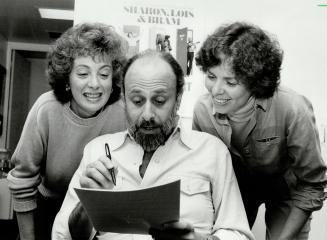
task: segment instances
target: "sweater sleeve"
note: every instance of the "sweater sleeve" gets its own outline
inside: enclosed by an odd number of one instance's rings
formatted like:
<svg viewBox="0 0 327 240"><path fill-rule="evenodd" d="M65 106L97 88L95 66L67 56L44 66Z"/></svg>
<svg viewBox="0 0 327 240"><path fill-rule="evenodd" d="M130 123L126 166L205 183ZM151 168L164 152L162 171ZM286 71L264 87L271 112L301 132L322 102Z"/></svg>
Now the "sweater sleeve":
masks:
<svg viewBox="0 0 327 240"><path fill-rule="evenodd" d="M44 134L40 127L40 123L46 125L47 122L41 123L41 118L39 112L40 101L37 101L30 111L25 122L21 136L11 160L15 167L9 173L7 178L9 187L12 193L14 206L14 210L18 212L23 212L30 211L36 208L36 202L37 186L41 183L40 171L42 160L44 159L46 148L46 142Z"/></svg>
<svg viewBox="0 0 327 240"><path fill-rule="evenodd" d="M306 211L313 211L318 210L323 206L323 201L327 196L323 189L326 187L327 180L326 175L326 166L320 152L320 143L317 129L315 125L315 120L312 107L308 100L304 99L301 105L304 109L291 115L287 132L288 151L293 160L292 169L297 179L297 184L295 189L292 193L292 198L296 207Z"/></svg>

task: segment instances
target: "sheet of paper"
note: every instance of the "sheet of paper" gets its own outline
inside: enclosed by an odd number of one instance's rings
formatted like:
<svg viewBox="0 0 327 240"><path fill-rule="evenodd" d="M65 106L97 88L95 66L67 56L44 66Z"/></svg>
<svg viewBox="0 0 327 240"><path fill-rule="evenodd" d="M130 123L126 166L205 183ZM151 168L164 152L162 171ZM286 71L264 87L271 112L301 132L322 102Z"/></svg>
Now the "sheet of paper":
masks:
<svg viewBox="0 0 327 240"><path fill-rule="evenodd" d="M150 227L159 228L162 223L179 220L180 196L180 180L166 184L149 188L130 191L117 191L81 188L75 188L75 190L82 203L96 230L106 232L108 232L142 234L148 234Z"/></svg>

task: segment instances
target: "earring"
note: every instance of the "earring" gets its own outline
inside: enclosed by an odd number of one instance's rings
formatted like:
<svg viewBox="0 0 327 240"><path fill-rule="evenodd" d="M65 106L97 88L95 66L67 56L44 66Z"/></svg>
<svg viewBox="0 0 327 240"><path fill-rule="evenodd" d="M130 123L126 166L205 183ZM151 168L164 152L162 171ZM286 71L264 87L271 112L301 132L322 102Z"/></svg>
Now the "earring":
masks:
<svg viewBox="0 0 327 240"><path fill-rule="evenodd" d="M68 92L70 89L70 88L69 84L66 84L65 90Z"/></svg>

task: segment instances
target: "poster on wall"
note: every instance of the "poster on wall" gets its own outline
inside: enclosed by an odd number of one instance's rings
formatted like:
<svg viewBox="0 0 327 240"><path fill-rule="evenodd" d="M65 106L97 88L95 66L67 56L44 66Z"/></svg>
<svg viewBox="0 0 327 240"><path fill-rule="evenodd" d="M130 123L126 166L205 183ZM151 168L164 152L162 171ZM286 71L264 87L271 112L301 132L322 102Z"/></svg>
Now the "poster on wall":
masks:
<svg viewBox="0 0 327 240"><path fill-rule="evenodd" d="M123 32L127 41L129 45L128 52L128 57L131 57L136 54L140 51L140 26L134 25L123 25Z"/></svg>
<svg viewBox="0 0 327 240"><path fill-rule="evenodd" d="M203 76L196 67L194 62L195 52L200 47L194 48L189 48L190 41L197 42L201 41L205 27L203 26L204 16L199 10L199 7L191 2L181 2L173 0L168 0L164 2L149 0L124 0L120 1L106 0L94 0L96 3L80 0L75 0L75 6L76 14L74 17L74 24L85 21L97 21L107 23L114 26L117 31L125 37L129 44L128 57L147 49L152 49L163 52L169 52L178 61L182 68L185 76L185 84L182 102L179 109L179 114L185 118L191 118L193 114L193 107L195 102L199 95L203 94L205 90L201 80ZM95 11L98 14L90 14ZM190 55L189 51L194 51Z"/></svg>
<svg viewBox="0 0 327 240"><path fill-rule="evenodd" d="M176 6L167 4L163 5L143 2L128 2L124 1L121 10L122 10L123 18L134 25L140 26L142 34L140 37L139 49L142 50L150 48L158 51L167 52L173 55L177 59L182 66L186 74L186 61L180 62L179 60L187 57L187 37L183 38L186 44L177 46L179 40L181 40L178 35L178 31L181 29L193 29L196 19L196 15L193 9L188 6ZM183 54L185 56L176 56L179 54ZM177 49L181 47L182 45L184 49ZM124 28L124 33L128 32ZM197 34L192 32L193 35Z"/></svg>

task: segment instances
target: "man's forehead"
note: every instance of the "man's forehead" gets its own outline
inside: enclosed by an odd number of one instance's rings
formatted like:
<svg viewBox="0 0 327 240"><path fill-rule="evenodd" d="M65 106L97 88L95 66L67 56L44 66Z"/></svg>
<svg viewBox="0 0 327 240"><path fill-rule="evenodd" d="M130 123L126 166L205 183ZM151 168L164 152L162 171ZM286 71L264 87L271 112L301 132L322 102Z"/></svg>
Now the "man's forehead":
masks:
<svg viewBox="0 0 327 240"><path fill-rule="evenodd" d="M153 79L150 81L147 79L137 79L137 81L132 81L127 85L127 89L129 89L129 91L138 92L143 90L144 89L151 90L157 92L164 92L169 90L173 88L173 87L174 86L164 79Z"/></svg>
<svg viewBox="0 0 327 240"><path fill-rule="evenodd" d="M130 67L126 74L125 79L125 88L129 90L129 91L134 90L139 90L146 89L154 91L154 90L159 91L159 90L163 91L173 89L171 88L176 88L176 78L174 73L170 65L165 61L157 57L152 58L145 58L137 59Z"/></svg>

